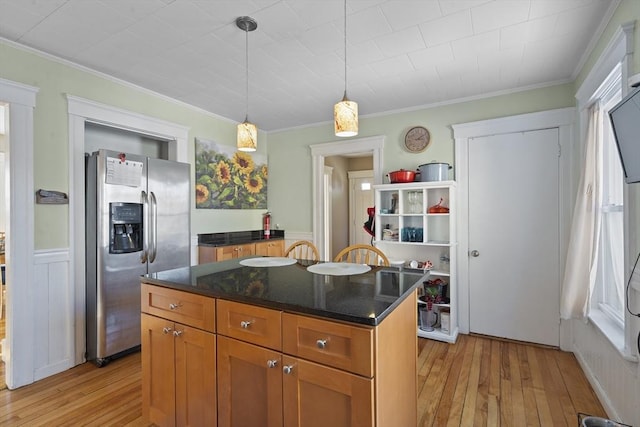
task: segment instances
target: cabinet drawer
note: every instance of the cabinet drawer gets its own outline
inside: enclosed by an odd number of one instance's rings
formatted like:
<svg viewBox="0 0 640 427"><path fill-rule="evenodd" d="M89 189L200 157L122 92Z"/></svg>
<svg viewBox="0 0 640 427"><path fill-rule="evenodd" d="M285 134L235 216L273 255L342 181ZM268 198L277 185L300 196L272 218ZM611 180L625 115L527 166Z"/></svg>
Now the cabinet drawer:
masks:
<svg viewBox="0 0 640 427"><path fill-rule="evenodd" d="M251 243L247 244L228 246L224 246L216 248L216 261L221 261L254 255L255 253L255 243Z"/></svg>
<svg viewBox="0 0 640 427"><path fill-rule="evenodd" d="M349 325L297 315L283 313L283 352L289 354L368 377L373 377L373 329Z"/></svg>
<svg viewBox="0 0 640 427"><path fill-rule="evenodd" d="M141 311L150 314L197 328L215 333L215 299L204 296L148 284L142 283L141 292Z"/></svg>
<svg viewBox="0 0 640 427"><path fill-rule="evenodd" d="M280 351L282 347L281 338L281 313L280 311L239 303L222 300L217 300L217 316L218 334L223 335L269 348Z"/></svg>

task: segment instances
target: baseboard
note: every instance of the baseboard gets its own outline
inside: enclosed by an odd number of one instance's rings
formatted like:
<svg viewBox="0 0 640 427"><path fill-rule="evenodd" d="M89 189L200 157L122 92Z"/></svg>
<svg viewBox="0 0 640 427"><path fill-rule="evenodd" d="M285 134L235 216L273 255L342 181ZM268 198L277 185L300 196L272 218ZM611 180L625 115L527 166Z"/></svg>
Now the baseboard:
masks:
<svg viewBox="0 0 640 427"><path fill-rule="evenodd" d="M609 419L614 420L619 420L620 418L617 413L607 394L600 384L595 375L580 352L574 346L572 351L586 377L601 403Z"/></svg>

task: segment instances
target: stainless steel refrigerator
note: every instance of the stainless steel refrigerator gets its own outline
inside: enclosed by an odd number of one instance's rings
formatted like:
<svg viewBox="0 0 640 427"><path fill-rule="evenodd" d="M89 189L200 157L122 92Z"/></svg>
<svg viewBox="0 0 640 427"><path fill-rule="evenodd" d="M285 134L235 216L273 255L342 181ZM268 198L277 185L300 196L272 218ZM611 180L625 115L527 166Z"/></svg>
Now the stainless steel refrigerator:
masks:
<svg viewBox="0 0 640 427"><path fill-rule="evenodd" d="M101 367L114 356L140 347L140 275L190 265L190 165L188 164L105 150L100 150L86 157L85 193L86 201L86 269L87 358Z"/></svg>

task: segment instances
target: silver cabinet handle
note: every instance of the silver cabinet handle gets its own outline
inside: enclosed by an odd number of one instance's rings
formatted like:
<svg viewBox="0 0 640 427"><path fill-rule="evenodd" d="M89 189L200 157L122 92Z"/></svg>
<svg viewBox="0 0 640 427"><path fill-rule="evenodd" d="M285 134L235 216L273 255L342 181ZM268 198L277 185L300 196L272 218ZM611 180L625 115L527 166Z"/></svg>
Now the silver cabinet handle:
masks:
<svg viewBox="0 0 640 427"><path fill-rule="evenodd" d="M268 368L275 368L277 366L278 362L277 360L268 360L267 363Z"/></svg>
<svg viewBox="0 0 640 427"><path fill-rule="evenodd" d="M183 305L179 302L177 303L171 303L169 304L169 308L172 310L174 310L182 306Z"/></svg>
<svg viewBox="0 0 640 427"><path fill-rule="evenodd" d="M173 332L173 335L176 337L180 337L178 336L182 335L183 331L179 331L177 330Z"/></svg>
<svg viewBox="0 0 640 427"><path fill-rule="evenodd" d="M480 254L478 250L472 250L471 252L470 250L470 255L473 257L478 257Z"/></svg>
<svg viewBox="0 0 640 427"><path fill-rule="evenodd" d="M252 321L241 321L240 324L241 328L246 329L248 329L252 323Z"/></svg>
<svg viewBox="0 0 640 427"><path fill-rule="evenodd" d="M327 344L327 340L325 339L318 339L316 342L317 347L320 349L325 349Z"/></svg>
<svg viewBox="0 0 640 427"><path fill-rule="evenodd" d="M283 368L284 375L285 374L291 374L293 370L293 365L285 365Z"/></svg>
<svg viewBox="0 0 640 427"><path fill-rule="evenodd" d="M171 332L172 330L172 328L170 327L165 327L162 329L163 333L163 334L167 334Z"/></svg>

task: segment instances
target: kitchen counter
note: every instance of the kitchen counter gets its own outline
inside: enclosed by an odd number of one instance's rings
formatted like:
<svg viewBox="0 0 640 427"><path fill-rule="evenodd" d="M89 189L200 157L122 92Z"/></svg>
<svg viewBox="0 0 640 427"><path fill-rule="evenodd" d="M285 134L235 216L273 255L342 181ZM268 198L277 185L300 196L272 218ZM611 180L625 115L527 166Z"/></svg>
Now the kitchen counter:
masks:
<svg viewBox="0 0 640 427"><path fill-rule="evenodd" d="M240 264L241 258L226 261L204 264L149 274L142 277L142 282L231 301L242 302L295 313L307 314L326 318L372 326L376 326L420 285L428 275L420 271L402 271L387 267L374 267L368 272L362 274L338 276L311 273L306 269L305 260L292 265L273 267L247 267Z"/></svg>
<svg viewBox="0 0 640 427"><path fill-rule="evenodd" d="M284 240L284 230L271 230L271 235L269 239L265 239L263 230L253 230L251 231L225 232L217 233L212 233L198 234L198 246L209 246L213 247L233 245L273 240Z"/></svg>

